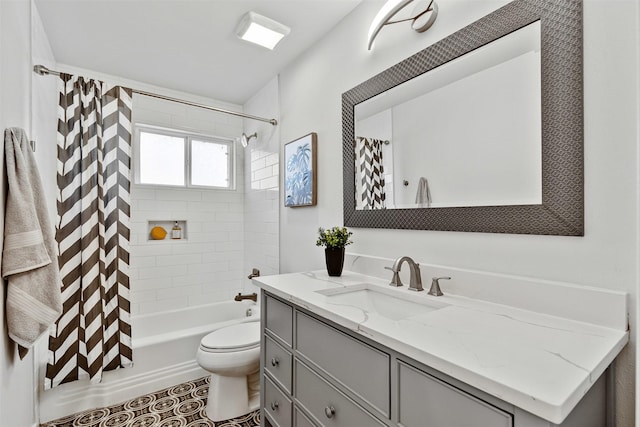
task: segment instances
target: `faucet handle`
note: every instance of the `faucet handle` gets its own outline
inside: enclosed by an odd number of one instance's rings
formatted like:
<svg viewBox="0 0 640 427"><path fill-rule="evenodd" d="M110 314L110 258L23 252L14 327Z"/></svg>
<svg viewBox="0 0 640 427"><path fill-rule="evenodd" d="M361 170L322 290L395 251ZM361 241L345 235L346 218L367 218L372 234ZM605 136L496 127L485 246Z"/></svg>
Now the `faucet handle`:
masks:
<svg viewBox="0 0 640 427"><path fill-rule="evenodd" d="M384 268L393 272L393 276L389 285L390 286L398 287L403 286L403 284L401 280L399 275L399 271L393 268L394 267L389 267L385 266Z"/></svg>
<svg viewBox="0 0 640 427"><path fill-rule="evenodd" d="M435 277L433 278L432 279L432 283L430 289L428 293L429 295L438 296L442 296L443 294L440 288L439 284L439 280L449 280L452 278L450 277Z"/></svg>

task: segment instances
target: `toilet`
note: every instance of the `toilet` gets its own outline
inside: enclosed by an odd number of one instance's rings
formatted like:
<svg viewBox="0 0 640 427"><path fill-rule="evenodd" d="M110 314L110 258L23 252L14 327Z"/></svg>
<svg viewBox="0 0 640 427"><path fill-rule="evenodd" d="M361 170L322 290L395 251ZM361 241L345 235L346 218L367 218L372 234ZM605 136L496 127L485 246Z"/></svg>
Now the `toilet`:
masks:
<svg viewBox="0 0 640 427"><path fill-rule="evenodd" d="M197 362L204 369L211 373L206 412L209 419L216 422L241 416L259 408L259 370L260 348L260 323L256 321L251 321L221 328L210 333L202 339L197 354Z"/></svg>

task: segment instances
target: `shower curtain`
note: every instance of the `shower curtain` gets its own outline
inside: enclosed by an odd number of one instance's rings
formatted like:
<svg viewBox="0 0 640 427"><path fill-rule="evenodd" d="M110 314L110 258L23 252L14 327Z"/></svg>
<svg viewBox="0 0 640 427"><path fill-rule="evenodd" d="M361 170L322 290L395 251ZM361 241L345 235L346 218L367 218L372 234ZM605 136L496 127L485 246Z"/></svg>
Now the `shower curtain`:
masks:
<svg viewBox="0 0 640 427"><path fill-rule="evenodd" d="M57 199L58 221L56 232L62 281L63 312L49 338L49 349L45 383L45 390L78 379L89 378L93 384L101 381L103 371L132 366L128 265L129 261L129 209L131 134L131 90L61 73L58 114L58 152L57 173L58 195Z"/></svg>
<svg viewBox="0 0 640 427"><path fill-rule="evenodd" d="M375 139L363 137L356 137L355 143L356 161L356 170L359 176L360 200L359 206L365 209L383 209L386 207L385 200L385 185L383 164L382 151L383 141Z"/></svg>

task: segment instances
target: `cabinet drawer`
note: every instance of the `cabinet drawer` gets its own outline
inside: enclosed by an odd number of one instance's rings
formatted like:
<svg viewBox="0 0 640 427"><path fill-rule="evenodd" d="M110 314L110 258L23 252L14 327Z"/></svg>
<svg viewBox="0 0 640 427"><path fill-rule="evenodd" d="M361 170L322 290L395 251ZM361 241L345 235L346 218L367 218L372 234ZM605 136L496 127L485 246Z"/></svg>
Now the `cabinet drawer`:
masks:
<svg viewBox="0 0 640 427"><path fill-rule="evenodd" d="M292 376L292 356L289 352L269 337L265 336L264 366L265 370L289 393L291 392Z"/></svg>
<svg viewBox="0 0 640 427"><path fill-rule="evenodd" d="M285 396L269 378L265 376L264 381L264 399L265 405L264 409L275 427L292 427L292 404L290 399Z"/></svg>
<svg viewBox="0 0 640 427"><path fill-rule="evenodd" d="M292 307L271 297L267 296L265 300L266 328L281 339L290 346L292 345L292 325L293 319L292 315L293 311Z"/></svg>
<svg viewBox="0 0 640 427"><path fill-rule="evenodd" d="M385 417L389 417L390 405L390 392L389 355L374 348L302 313L297 312L296 346L298 351L329 374L335 379L376 409Z"/></svg>
<svg viewBox="0 0 640 427"><path fill-rule="evenodd" d="M295 360L295 382L296 398L300 405L304 407L308 413L312 415L320 426L342 427L357 427L382 426L383 424L315 373L300 361Z"/></svg>
<svg viewBox="0 0 640 427"><path fill-rule="evenodd" d="M294 409L295 415L295 427L315 427L315 426L301 411L296 408Z"/></svg>
<svg viewBox="0 0 640 427"><path fill-rule="evenodd" d="M399 363L398 382L399 395L398 404L398 410L400 425L407 427L423 427L427 425L454 427L511 427L513 423L511 415L421 371L403 363Z"/></svg>

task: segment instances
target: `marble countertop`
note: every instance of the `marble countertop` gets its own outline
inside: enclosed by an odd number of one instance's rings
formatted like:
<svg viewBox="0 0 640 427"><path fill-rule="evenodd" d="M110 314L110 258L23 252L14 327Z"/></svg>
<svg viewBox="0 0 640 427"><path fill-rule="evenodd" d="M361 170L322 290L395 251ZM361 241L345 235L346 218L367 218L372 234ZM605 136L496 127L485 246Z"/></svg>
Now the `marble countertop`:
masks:
<svg viewBox="0 0 640 427"><path fill-rule="evenodd" d="M423 292L409 292L406 286L395 288L388 286L389 281L346 271L341 277L330 277L323 271L257 277L253 282L264 290L302 307L370 339L553 423L561 423L628 342L628 332L453 295L435 297ZM344 287L357 286L364 283L407 300L444 306L434 311L420 312L395 320L353 304L334 302L327 294Z"/></svg>

